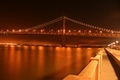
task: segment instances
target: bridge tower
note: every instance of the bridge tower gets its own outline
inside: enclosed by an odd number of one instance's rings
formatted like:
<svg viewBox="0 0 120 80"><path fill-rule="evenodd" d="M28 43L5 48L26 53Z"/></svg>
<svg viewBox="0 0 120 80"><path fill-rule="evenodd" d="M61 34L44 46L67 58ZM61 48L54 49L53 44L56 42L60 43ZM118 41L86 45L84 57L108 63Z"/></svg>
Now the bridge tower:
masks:
<svg viewBox="0 0 120 80"><path fill-rule="evenodd" d="M64 47L65 47L65 18L67 17L63 16L62 18L63 22L62 29L62 41L61 46Z"/></svg>

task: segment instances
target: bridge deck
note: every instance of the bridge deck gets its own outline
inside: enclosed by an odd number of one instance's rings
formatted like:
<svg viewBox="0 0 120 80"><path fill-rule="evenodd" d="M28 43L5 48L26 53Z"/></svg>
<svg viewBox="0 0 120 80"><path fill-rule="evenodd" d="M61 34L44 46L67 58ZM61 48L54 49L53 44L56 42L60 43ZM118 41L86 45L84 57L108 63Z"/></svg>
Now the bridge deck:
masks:
<svg viewBox="0 0 120 80"><path fill-rule="evenodd" d="M108 53L112 55L114 51L114 53L116 53L115 50L111 50L111 49L106 49L108 52L106 53L105 52L103 53L103 61L102 61L101 77L100 77L101 79L100 80L119 80L118 77L117 73L116 73L115 68L117 69L117 71L119 71L118 69L119 69L119 67L115 67L117 64L115 64L115 62L114 62L113 57L111 59L109 55L106 54ZM120 53L120 50L119 53ZM120 57L119 57L120 60ZM110 52L110 53L109 52Z"/></svg>

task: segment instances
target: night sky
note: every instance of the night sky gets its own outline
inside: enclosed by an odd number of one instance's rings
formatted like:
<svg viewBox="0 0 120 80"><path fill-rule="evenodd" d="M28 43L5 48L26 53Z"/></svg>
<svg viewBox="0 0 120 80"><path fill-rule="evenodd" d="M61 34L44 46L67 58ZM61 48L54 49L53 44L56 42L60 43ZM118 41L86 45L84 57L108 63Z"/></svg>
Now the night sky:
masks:
<svg viewBox="0 0 120 80"><path fill-rule="evenodd" d="M32 27L43 23L54 19L64 15L73 19L90 24L100 27L116 30L120 30L120 0L77 0L79 1L75 0L38 0L28 0L30 1L26 0L22 1L23 0L17 1L17 0L15 1L1 1L0 4L0 29L6 30L7 29L22 29Z"/></svg>

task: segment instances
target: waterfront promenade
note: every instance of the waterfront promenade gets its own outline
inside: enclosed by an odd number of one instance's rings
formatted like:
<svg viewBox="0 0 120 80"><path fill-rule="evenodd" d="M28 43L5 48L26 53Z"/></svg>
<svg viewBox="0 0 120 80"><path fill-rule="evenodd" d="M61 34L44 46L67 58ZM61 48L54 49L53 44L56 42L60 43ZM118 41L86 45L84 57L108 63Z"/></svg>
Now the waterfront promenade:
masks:
<svg viewBox="0 0 120 80"><path fill-rule="evenodd" d="M120 50L110 49L111 48L106 48L108 56L112 66L117 77L117 79L114 78L110 80L120 80ZM109 72L109 74L110 74L110 73Z"/></svg>
<svg viewBox="0 0 120 80"><path fill-rule="evenodd" d="M81 72L77 75L75 75L71 74L64 78L63 80L120 80L120 64L119 66L120 62L120 50L110 49L111 48L107 48L103 49L97 53L98 54L94 57L92 57L90 63L84 68L82 72Z"/></svg>
<svg viewBox="0 0 120 80"><path fill-rule="evenodd" d="M112 62L111 63L109 59L113 60L112 59L112 57L108 55L112 53L107 52L109 51L112 51L112 49L110 49L106 48L107 51L106 52L104 51L102 55L103 55L102 58L103 56L102 61L101 73L100 80L119 80L112 65ZM119 52L120 52L120 51L119 50Z"/></svg>

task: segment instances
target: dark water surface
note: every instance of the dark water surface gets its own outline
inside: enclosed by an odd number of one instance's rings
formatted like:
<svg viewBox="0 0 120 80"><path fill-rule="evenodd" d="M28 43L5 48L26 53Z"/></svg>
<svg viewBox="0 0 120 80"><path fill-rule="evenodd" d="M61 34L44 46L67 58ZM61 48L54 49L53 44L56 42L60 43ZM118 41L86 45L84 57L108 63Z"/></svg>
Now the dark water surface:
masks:
<svg viewBox="0 0 120 80"><path fill-rule="evenodd" d="M19 45L15 46L1 45L0 48L0 80L61 80L70 74L77 74L89 63L90 59L90 57L95 56L95 54L102 48L79 48L61 47L52 47L34 46L21 46ZM60 41L61 41L59 37L55 38L56 37L50 37L42 36L42 37L37 35L36 37L30 37L30 35L23 36L25 35L20 36L16 35L6 36L0 35L0 43L33 43L31 44L38 43L49 43L54 44L52 43L57 43ZM51 41L52 40L54 41Z"/></svg>
<svg viewBox="0 0 120 80"><path fill-rule="evenodd" d="M95 53L102 48L71 48L57 47L53 47L31 46L1 46L0 49L0 80L61 80L66 76L69 74L77 74L87 65L89 61L91 56L95 56Z"/></svg>

